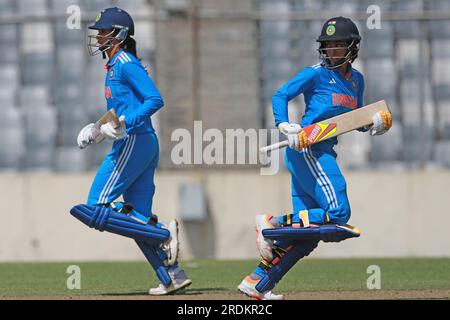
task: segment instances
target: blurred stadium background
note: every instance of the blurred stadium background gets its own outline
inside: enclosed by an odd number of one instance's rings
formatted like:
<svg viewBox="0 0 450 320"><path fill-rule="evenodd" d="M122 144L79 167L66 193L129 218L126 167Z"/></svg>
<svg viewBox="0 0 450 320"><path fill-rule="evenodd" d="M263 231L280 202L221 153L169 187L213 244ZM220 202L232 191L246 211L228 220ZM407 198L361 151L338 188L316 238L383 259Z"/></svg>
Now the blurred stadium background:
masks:
<svg viewBox="0 0 450 320"><path fill-rule="evenodd" d="M366 77L366 103L386 99L393 112L394 126L385 136L373 138L363 134L352 133L342 137L337 147L339 162L347 179L353 215L350 222L363 229L363 238L339 244L323 246L317 250L316 256L450 256L450 236L446 229L449 224L450 150L450 2L446 0L379 1L375 0L228 0L133 0L121 1L99 0L0 0L0 142L0 192L3 204L0 249L0 261L33 260L87 260L142 259L132 242L117 237L88 230L68 214L71 206L85 201L93 175L110 146L107 142L80 152L76 146L77 133L85 124L98 118L104 111L104 63L99 56L90 58L86 49L86 27L101 9L116 5L128 11L135 20L138 52L163 95L166 105L154 118L161 144L161 159L156 179L155 212L163 221L176 216L182 221L183 257L234 258L255 258L253 215L260 213L282 214L290 211L290 178L284 167L277 176L260 176L258 166L244 165L175 166L171 160L171 133L178 128L192 129L194 120L203 120L203 129L254 128L274 128L270 98L279 87L303 68L318 62L316 39L323 23L329 17L343 15L353 18L357 23L363 38L359 57L355 65ZM65 24L70 14L66 10L71 4L81 7L81 29L69 30ZM381 8L381 29L369 30L366 24L370 4ZM302 97L290 104L291 120L301 115L304 106Z"/></svg>

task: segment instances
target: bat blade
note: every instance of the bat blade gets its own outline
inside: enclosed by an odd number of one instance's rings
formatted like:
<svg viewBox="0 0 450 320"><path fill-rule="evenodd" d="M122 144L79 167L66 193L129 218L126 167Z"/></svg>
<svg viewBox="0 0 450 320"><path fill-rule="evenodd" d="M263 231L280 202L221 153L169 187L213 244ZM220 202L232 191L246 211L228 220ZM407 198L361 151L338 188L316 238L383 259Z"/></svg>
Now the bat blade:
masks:
<svg viewBox="0 0 450 320"><path fill-rule="evenodd" d="M100 127L100 126L109 122L112 122L115 129L121 126L118 118L114 109L110 109L96 122L96 126Z"/></svg>
<svg viewBox="0 0 450 320"><path fill-rule="evenodd" d="M371 124L373 115L380 111L390 111L385 101L382 100L348 112L316 123L303 128L308 137L308 144L310 145L354 130Z"/></svg>
<svg viewBox="0 0 450 320"><path fill-rule="evenodd" d="M357 109L307 126L303 129L307 136L308 145L310 145L332 138L368 125L372 124L372 118L378 111L389 111L389 108L384 99ZM261 148L259 152L265 152L284 147L289 144L284 141Z"/></svg>

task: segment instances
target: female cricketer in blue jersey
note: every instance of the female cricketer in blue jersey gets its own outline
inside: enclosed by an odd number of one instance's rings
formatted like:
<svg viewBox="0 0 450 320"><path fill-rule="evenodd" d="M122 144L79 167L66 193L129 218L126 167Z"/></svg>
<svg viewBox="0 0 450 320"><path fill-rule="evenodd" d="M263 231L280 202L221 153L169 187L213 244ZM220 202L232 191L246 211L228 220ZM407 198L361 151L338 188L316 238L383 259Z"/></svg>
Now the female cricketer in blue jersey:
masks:
<svg viewBox="0 0 450 320"><path fill-rule="evenodd" d="M93 142L100 143L105 137L114 140L112 148L101 165L94 180L88 197L87 210L101 206L127 215L126 220L120 227L122 231L134 238L162 282L159 287L150 289L149 294L162 295L174 292L188 286L191 282L177 264L178 246L178 226L176 220L172 220L167 228L158 223L156 216L152 215L152 199L155 191L154 176L159 157L158 140L150 117L164 105L162 97L137 57L135 41L132 37L134 33L134 24L130 15L122 9L116 7L106 9L97 15L95 23L89 29L96 30L97 34L88 36L88 48L91 55L101 54L109 59L106 65L105 96L108 110L114 109L122 125L118 128L114 128L111 122L98 128L92 123L82 129L78 137L79 148L84 148ZM132 232L143 229L138 223L148 224L171 231L167 241L156 247L150 241L144 241ZM125 203L112 202L122 195ZM117 220L106 222L113 225ZM124 231L128 226L132 229ZM112 227L109 230L119 230ZM124 219L126 216L117 216Z"/></svg>
<svg viewBox="0 0 450 320"><path fill-rule="evenodd" d="M318 240L303 240L294 244L288 241L272 241L262 236L262 230L267 228L296 227L300 228L317 226L329 223L341 225L345 225L350 217L350 206L347 196L345 180L336 162L336 154L333 148L337 143L337 137L303 148L298 136L304 126L350 111L363 106L364 76L350 65L357 57L361 38L355 24L349 18L337 17L325 22L320 37L316 40L320 43L319 52L322 63L304 69L280 89L273 97L273 112L276 125L289 141L289 147L286 151L285 162L291 176L293 214L276 217L269 215L260 215L256 216L257 244L262 260L253 273L245 278L238 287L241 292L258 299L282 299L282 295L276 295L271 291L276 284L298 260L312 252L319 242ZM385 133L393 125L390 112L378 112L373 119L373 125L359 131L370 131L371 136ZM305 97L306 109L300 124L288 120L288 102L301 94Z"/></svg>

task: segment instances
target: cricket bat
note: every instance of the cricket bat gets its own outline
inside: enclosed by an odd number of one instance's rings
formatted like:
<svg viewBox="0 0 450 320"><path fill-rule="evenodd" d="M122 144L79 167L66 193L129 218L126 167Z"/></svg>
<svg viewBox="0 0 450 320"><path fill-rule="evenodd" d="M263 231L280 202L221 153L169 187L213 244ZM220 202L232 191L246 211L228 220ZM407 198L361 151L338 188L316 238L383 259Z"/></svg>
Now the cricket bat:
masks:
<svg viewBox="0 0 450 320"><path fill-rule="evenodd" d="M94 127L98 129L104 124L111 122L113 125L114 129L116 129L120 127L120 123L119 119L118 119L114 109L111 109L102 115L100 119L99 119L94 123ZM95 139L94 140L90 140L88 145L93 143ZM79 146L80 149L84 149L84 147ZM97 143L102 142L103 138L98 142Z"/></svg>
<svg viewBox="0 0 450 320"><path fill-rule="evenodd" d="M310 145L338 136L356 129L372 124L372 119L373 115L380 111L390 111L384 99L354 110L307 126L303 129L307 137L307 144ZM266 152L288 146L288 140L284 141L260 148L260 152Z"/></svg>
<svg viewBox="0 0 450 320"><path fill-rule="evenodd" d="M121 126L120 125L119 119L118 119L114 109L111 109L105 113L100 119L96 121L95 126L98 128L100 128L100 126L109 122L112 122L113 124L114 129L116 129Z"/></svg>

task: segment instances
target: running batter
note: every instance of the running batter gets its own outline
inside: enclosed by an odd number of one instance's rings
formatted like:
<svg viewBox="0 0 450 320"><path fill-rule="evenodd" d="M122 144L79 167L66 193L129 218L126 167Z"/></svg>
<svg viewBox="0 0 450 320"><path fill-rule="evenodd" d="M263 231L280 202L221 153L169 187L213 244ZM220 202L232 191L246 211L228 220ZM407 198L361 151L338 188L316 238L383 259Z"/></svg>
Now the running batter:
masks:
<svg viewBox="0 0 450 320"><path fill-rule="evenodd" d="M276 217L269 215L260 215L256 216L257 244L262 259L258 267L242 281L238 288L241 292L258 299L283 299L282 295L275 294L271 291L276 284L299 259L310 254L317 246L319 240L304 240L300 242L274 241L264 238L261 231L267 228L294 227L302 228L330 223L344 226L349 219L351 212L346 190L346 182L336 162L336 153L333 148L337 143L337 137L301 149L299 139L302 128L316 122L347 112L364 105L364 76L351 66L357 57L361 38L357 27L349 18L335 17L326 21L318 38L321 63L304 69L273 95L273 112L276 125L289 141L289 147L286 151L285 162L291 176L293 214ZM392 118L390 112L379 112L373 118L373 125L358 130L369 131L371 135L379 135L384 133L392 126ZM306 108L300 124L288 119L288 102L301 94L305 97ZM279 263L284 260L290 262Z"/></svg>
<svg viewBox="0 0 450 320"><path fill-rule="evenodd" d="M153 128L151 118L164 104L163 100L156 87L137 57L136 44L134 38L134 23L130 15L122 9L116 7L106 9L97 15L95 22L89 29L97 30L98 34L88 36L88 48L91 55L101 54L109 60L106 65L105 96L108 110L114 109L119 118L121 125L116 129L110 122L98 128L92 123L81 129L78 138L78 146L83 149L94 142L99 143L105 138L114 140L112 148L98 170L89 193L87 204L76 207L71 211L77 218L101 231L105 230L133 238L155 271L161 282L160 286L149 290L151 295L165 295L184 288L191 284L184 271L179 268L177 260L178 254L178 224L175 219L170 222L167 228L157 222L157 217L152 214L152 199L155 191L154 176L159 157L158 139ZM122 195L125 202L112 202Z"/></svg>

